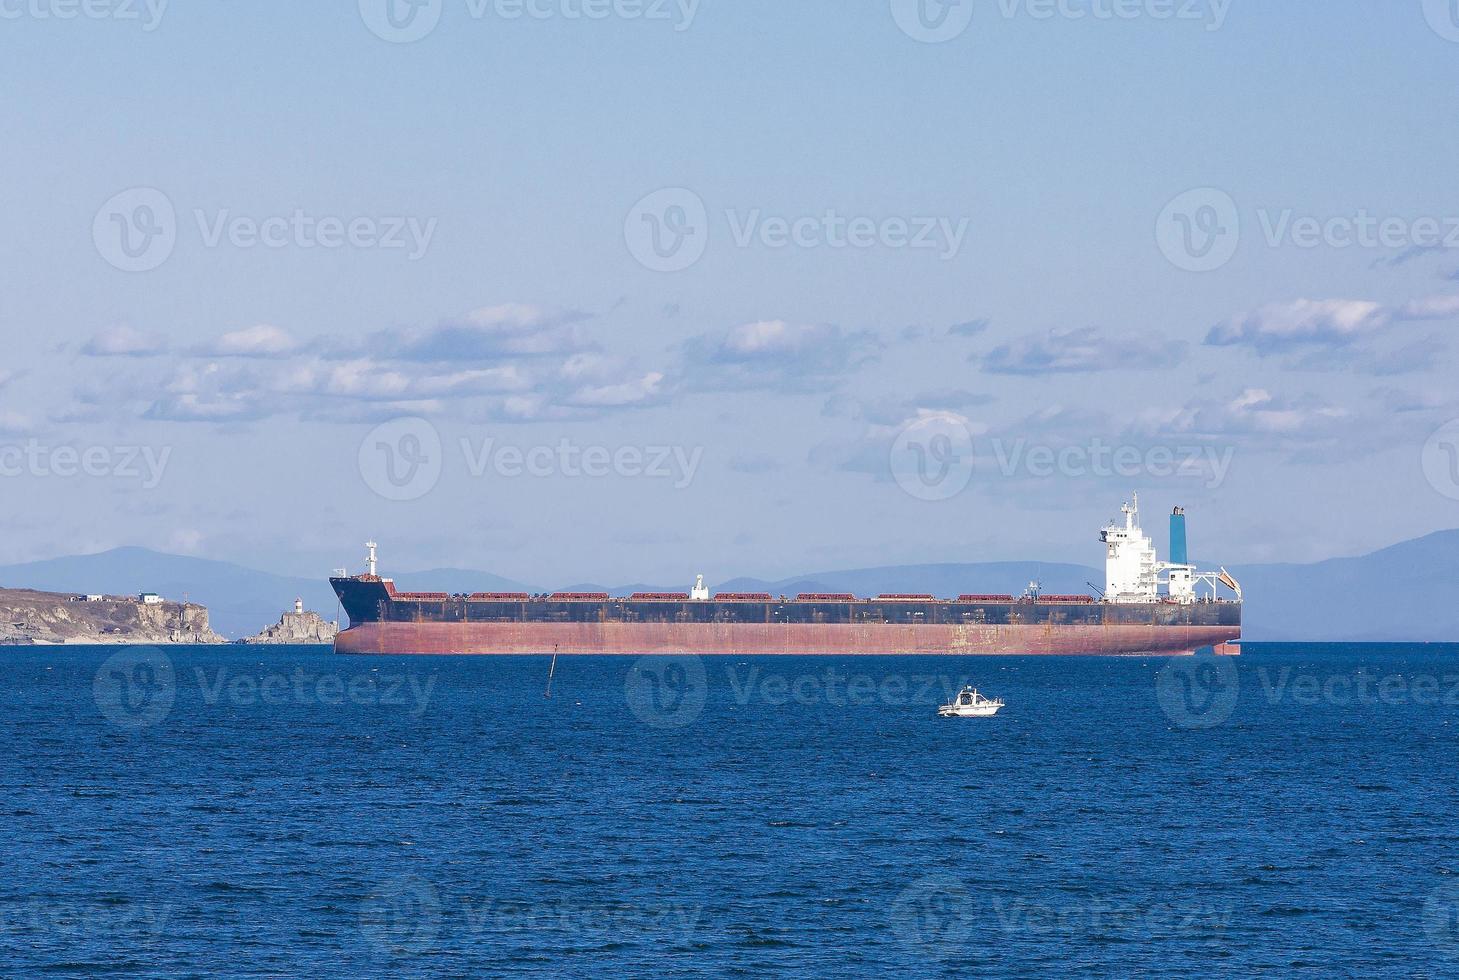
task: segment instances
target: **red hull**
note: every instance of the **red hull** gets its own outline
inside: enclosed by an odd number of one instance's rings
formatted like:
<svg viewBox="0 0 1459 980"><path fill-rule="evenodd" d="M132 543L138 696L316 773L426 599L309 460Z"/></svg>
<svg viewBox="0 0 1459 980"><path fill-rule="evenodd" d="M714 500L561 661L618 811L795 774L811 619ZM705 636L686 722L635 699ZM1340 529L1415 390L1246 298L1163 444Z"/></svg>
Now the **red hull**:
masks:
<svg viewBox="0 0 1459 980"><path fill-rule="evenodd" d="M1040 625L880 625L557 623L387 623L363 623L338 634L335 651L350 654L495 655L551 654L576 655L986 655L1009 654L1062 655L1115 655L1188 653L1209 646L1229 655L1240 651L1227 643L1239 639L1240 626Z"/></svg>

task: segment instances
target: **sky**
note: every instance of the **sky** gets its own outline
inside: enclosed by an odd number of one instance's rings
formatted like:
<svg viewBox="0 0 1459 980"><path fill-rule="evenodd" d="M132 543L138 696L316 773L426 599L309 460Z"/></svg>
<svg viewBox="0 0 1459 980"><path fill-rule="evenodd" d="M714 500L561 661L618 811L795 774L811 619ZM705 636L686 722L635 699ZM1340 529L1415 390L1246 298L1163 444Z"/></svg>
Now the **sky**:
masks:
<svg viewBox="0 0 1459 980"><path fill-rule="evenodd" d="M483 569L536 585L717 580L905 563L1029 559L1099 563L1098 529L1136 489L1161 548L1164 512L1187 508L1195 556L1232 565L1355 555L1459 524L1459 405L1452 334L1459 321L1459 6L1448 0L963 0L668 0L348 0L206 4L176 0L0 0L0 333L0 564L138 545L306 576L361 567L364 540L378 539L384 572L447 566Z"/></svg>

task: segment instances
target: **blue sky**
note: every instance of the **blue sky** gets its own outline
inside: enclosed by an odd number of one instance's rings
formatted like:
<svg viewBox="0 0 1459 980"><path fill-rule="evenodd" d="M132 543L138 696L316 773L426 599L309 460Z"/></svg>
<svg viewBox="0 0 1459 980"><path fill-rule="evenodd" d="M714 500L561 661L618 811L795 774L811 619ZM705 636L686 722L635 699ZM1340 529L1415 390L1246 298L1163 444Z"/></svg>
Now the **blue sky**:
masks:
<svg viewBox="0 0 1459 980"><path fill-rule="evenodd" d="M469 565L540 584L765 575L887 563L1018 558L1099 561L1095 530L1136 487L1155 513L1186 505L1196 554L1236 564L1356 553L1459 523L1459 409L1451 335L1459 319L1459 131L1449 124L1459 80L1459 22L1445 2L1227 3L973 0L968 27L938 44L917 40L917 1L654 3L543 0L517 18L511 0L444 0L395 16L424 36L395 44L381 0L311 4L98 3L68 20L66 0L0 2L1 325L9 354L0 367L0 562L139 544L307 574L359 563L359 542L376 535L388 568Z"/></svg>

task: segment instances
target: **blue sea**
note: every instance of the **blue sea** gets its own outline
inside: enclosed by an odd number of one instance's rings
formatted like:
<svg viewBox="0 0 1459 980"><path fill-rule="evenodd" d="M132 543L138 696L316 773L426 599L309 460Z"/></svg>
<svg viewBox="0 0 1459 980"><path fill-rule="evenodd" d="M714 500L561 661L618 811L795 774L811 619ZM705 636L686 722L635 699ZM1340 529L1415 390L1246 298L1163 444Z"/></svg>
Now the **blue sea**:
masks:
<svg viewBox="0 0 1459 980"><path fill-rule="evenodd" d="M1459 646L1248 646L1241 660L970 658L560 659L546 697L549 661L535 658L346 658L318 648L16 648L1 650L4 723L0 727L0 976L762 976L1335 975L1456 976L1459 966ZM938 720L934 709L966 682L1008 703L993 720Z"/></svg>

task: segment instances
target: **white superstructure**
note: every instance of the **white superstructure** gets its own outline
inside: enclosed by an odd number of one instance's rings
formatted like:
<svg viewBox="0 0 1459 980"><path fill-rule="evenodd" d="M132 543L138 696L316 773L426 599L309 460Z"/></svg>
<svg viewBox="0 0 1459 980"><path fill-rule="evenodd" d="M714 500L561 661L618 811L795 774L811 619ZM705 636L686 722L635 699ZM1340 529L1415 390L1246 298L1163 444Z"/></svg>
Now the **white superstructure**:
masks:
<svg viewBox="0 0 1459 980"><path fill-rule="evenodd" d="M1191 604L1201 600L1196 587L1203 584L1210 588L1209 597L1214 600L1218 584L1226 586L1236 593L1237 601L1242 599L1241 587L1224 568L1214 573L1200 573L1193 564L1160 562L1152 541L1140 526L1138 492L1122 508L1124 523L1112 522L1101 531L1101 539L1107 546L1105 600L1114 603L1150 603L1165 599L1182 604ZM1184 511L1177 507L1172 520L1179 520L1180 550L1184 555ZM1166 593L1163 597L1160 592L1161 574L1165 576Z"/></svg>
<svg viewBox="0 0 1459 980"><path fill-rule="evenodd" d="M1157 596L1157 564L1156 551L1150 538L1144 534L1139 521L1139 500L1136 492L1132 502L1123 505L1124 526L1112 522L1102 530L1101 539L1107 546L1105 597L1107 601L1121 603L1145 603L1154 601Z"/></svg>

